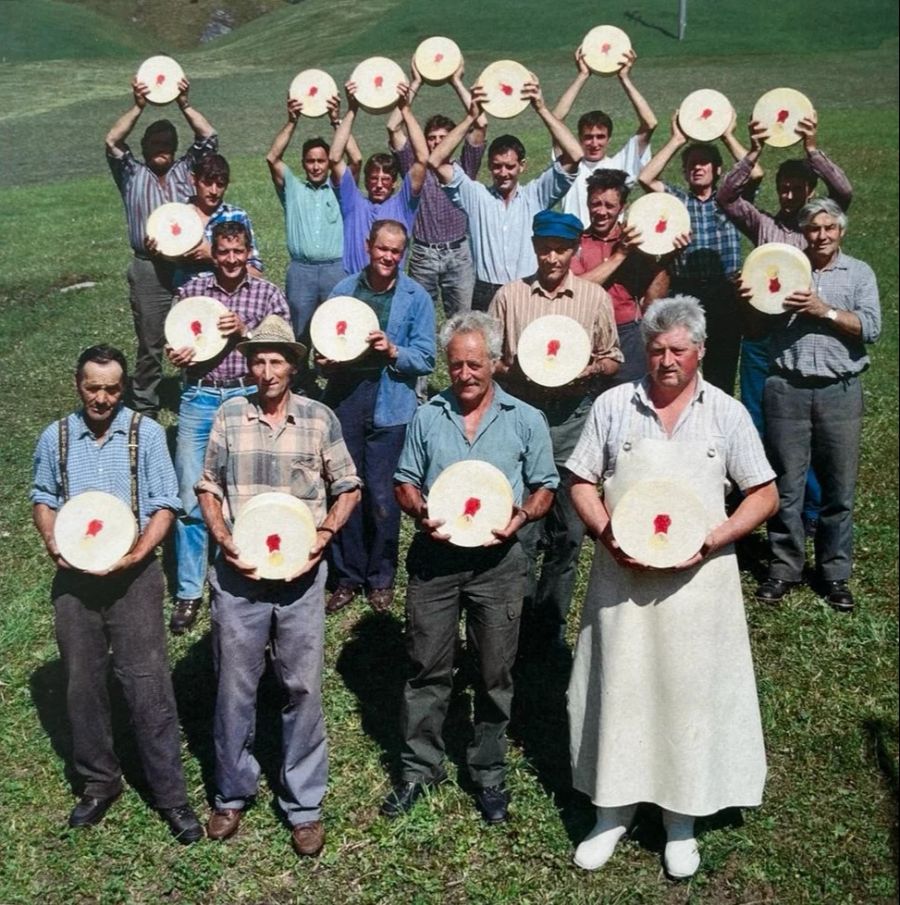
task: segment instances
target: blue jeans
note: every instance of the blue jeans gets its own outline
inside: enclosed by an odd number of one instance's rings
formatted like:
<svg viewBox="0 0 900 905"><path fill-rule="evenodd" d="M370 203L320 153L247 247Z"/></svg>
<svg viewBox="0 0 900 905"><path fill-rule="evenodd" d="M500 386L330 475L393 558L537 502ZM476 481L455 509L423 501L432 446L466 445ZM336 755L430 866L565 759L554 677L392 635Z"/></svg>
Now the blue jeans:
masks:
<svg viewBox="0 0 900 905"><path fill-rule="evenodd" d="M202 596L208 561L208 536L194 488L202 473L207 444L216 412L224 401L235 396L247 396L256 392L256 387L238 387L231 389L220 389L185 385L182 391L174 462L183 512L175 524L175 542L177 569L177 590L175 596L179 599L194 599Z"/></svg>
<svg viewBox="0 0 900 905"><path fill-rule="evenodd" d="M828 382L803 381L771 374L766 381L764 400L767 454L777 476L780 510L768 522L768 532L771 554L770 577L788 581L801 581L805 559L805 534L802 519L802 506L807 473L811 463L821 480L822 495L818 526L814 541L817 577L827 581L849 579L852 567L853 507L857 475L863 404L861 383L858 377Z"/></svg>
<svg viewBox="0 0 900 905"><path fill-rule="evenodd" d="M285 293L290 311L292 325L297 339L309 347L309 322L317 306L328 298L334 286L346 276L341 259L315 263L304 263L294 260L290 261L287 269L285 283Z"/></svg>
<svg viewBox="0 0 900 905"><path fill-rule="evenodd" d="M266 646L270 648L275 673L288 698L282 710L282 757L278 803L291 826L318 820L327 782L327 744L321 698L321 681L324 659L324 590L327 568L324 563L291 583L256 581L243 577L220 559L210 569L213 654L217 685L213 730L215 749L215 808L241 810L256 793L261 768L253 753L258 686L265 668Z"/></svg>
<svg viewBox="0 0 900 905"><path fill-rule="evenodd" d="M436 304L440 295L446 318L471 309L473 291L475 283L475 274L468 241L464 240L458 248L442 247L431 247L413 240L410 258L409 275L423 286Z"/></svg>

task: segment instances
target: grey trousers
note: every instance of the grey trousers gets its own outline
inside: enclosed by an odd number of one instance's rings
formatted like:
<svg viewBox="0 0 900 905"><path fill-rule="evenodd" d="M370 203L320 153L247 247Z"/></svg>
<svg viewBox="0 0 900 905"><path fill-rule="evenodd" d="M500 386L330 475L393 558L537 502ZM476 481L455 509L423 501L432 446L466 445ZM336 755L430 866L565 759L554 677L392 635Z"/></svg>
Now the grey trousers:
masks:
<svg viewBox="0 0 900 905"><path fill-rule="evenodd" d="M821 507L815 541L816 574L819 579L828 581L849 579L852 568L852 520L858 465L863 402L861 384L858 377L828 382L769 375L763 394L767 453L776 475L781 509L767 524L771 556L770 577L788 581L801 581L805 559L805 535L802 515L807 469L812 465L821 485Z"/></svg>
<svg viewBox="0 0 900 905"><path fill-rule="evenodd" d="M473 783L482 788L501 784L505 776L506 730L510 717L513 694L512 668L516 654L527 561L518 542L483 548L459 548L433 541L420 534L414 538L407 557L409 579L406 604L406 646L413 672L405 687L401 715L401 733L404 741L401 753L401 773L403 781L428 781L440 778L445 747L442 732L453 688L453 666L461 611L466 610L467 643L478 663L474 705L474 738L467 751L467 764Z"/></svg>
<svg viewBox="0 0 900 905"><path fill-rule="evenodd" d="M288 696L282 712L282 762L278 802L290 825L319 820L327 781L327 745L321 699L321 680L324 658L324 589L327 569L324 563L294 582L259 582L244 578L219 559L210 570L213 656L218 683L214 717L216 808L242 809L257 790L260 766L253 753L258 686L264 671L266 646L270 646L276 676Z"/></svg>

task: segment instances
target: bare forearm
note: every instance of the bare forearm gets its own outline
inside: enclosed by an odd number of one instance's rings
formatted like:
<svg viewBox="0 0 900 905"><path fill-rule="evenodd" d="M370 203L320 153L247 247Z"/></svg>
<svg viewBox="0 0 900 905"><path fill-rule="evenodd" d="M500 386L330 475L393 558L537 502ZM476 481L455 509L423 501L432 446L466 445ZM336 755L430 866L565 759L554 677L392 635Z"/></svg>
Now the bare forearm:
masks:
<svg viewBox="0 0 900 905"><path fill-rule="evenodd" d="M652 109L646 100L633 83L629 77L623 75L620 79L622 86L634 109L639 121L639 127L637 131L648 139L657 126L658 121Z"/></svg>
<svg viewBox="0 0 900 905"><path fill-rule="evenodd" d="M664 184L658 179L674 155L683 147L684 141L674 135L651 159L641 171L638 178L641 185L646 191L664 191Z"/></svg>
<svg viewBox="0 0 900 905"><path fill-rule="evenodd" d="M334 534L338 532L346 523L353 511L361 500L361 492L358 488L338 495L328 512L320 527L328 529Z"/></svg>
<svg viewBox="0 0 900 905"><path fill-rule="evenodd" d="M707 543L715 550L731 544L750 533L778 511L779 502L778 495L774 482L770 482L745 491L744 498L738 507L730 517L710 533Z"/></svg>
<svg viewBox="0 0 900 905"><path fill-rule="evenodd" d="M425 515L425 508L424 499L420 490L417 486L406 483L400 483L395 486L395 498L402 511L416 522L419 522Z"/></svg>
<svg viewBox="0 0 900 905"><path fill-rule="evenodd" d="M151 516L145 528L131 552L130 557L136 565L152 554L157 547L162 543L170 531L175 520L175 513L168 509L159 509Z"/></svg>
<svg viewBox="0 0 900 905"><path fill-rule="evenodd" d="M213 127L201 112L188 102L180 107L183 115L193 132L196 139L201 140L205 139L212 135L215 131Z"/></svg>
<svg viewBox="0 0 900 905"><path fill-rule="evenodd" d="M590 73L579 73L560 98L552 112L560 120L564 120L570 111L580 92L590 77Z"/></svg>
<svg viewBox="0 0 900 905"><path fill-rule="evenodd" d="M554 115L547 107L542 105L535 110L543 121L549 132L555 147L559 148L562 154L562 158L567 169L573 171L581 159L583 154L581 146L576 138L563 122Z"/></svg>
<svg viewBox="0 0 900 905"><path fill-rule="evenodd" d="M578 478L573 478L570 488L570 495L574 508L585 525L589 535L595 539L600 537L606 529L611 519L597 491L596 485Z"/></svg>
<svg viewBox="0 0 900 905"><path fill-rule="evenodd" d="M126 139L134 127L142 112L142 108L135 104L115 122L107 134L105 141L107 149L111 150Z"/></svg>
<svg viewBox="0 0 900 905"><path fill-rule="evenodd" d="M296 122L288 120L275 137L271 147L266 156L267 162L271 168L282 161L285 152L290 143L296 129Z"/></svg>

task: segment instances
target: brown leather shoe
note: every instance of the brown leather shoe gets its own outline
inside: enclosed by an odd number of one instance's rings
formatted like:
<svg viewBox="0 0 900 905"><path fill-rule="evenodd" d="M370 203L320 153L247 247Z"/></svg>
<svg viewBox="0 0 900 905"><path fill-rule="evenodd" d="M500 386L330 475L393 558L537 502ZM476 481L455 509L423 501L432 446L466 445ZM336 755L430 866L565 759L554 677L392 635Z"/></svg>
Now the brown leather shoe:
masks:
<svg viewBox="0 0 900 905"><path fill-rule="evenodd" d="M211 814L207 823L206 832L208 838L214 840L224 840L235 834L241 821L242 811L237 809L217 809Z"/></svg>
<svg viewBox="0 0 900 905"><path fill-rule="evenodd" d="M355 597L359 588L340 586L330 596L326 604L326 612L330 614L336 613L346 607Z"/></svg>
<svg viewBox="0 0 900 905"><path fill-rule="evenodd" d="M368 602L375 612L381 614L387 613L391 608L394 597L394 587L379 589L372 589L368 591L367 598Z"/></svg>
<svg viewBox="0 0 900 905"><path fill-rule="evenodd" d="M298 856L314 857L319 854L324 845L325 835L324 827L320 820L295 825L292 830L292 842L294 849Z"/></svg>

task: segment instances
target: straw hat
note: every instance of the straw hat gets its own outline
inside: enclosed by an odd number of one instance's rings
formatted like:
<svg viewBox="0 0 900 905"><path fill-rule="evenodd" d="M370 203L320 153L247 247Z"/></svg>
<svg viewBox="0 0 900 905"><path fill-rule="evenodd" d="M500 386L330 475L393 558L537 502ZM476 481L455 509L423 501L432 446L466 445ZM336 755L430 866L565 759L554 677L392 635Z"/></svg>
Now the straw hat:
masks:
<svg viewBox="0 0 900 905"><path fill-rule="evenodd" d="M296 342L292 327L285 319L278 315L273 314L265 317L254 331L245 339L236 345L237 350L246 356L250 355L257 349L261 347L280 347L289 348L293 354L302 359L306 356L308 350L302 343Z"/></svg>

